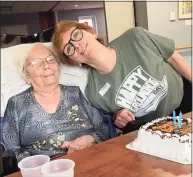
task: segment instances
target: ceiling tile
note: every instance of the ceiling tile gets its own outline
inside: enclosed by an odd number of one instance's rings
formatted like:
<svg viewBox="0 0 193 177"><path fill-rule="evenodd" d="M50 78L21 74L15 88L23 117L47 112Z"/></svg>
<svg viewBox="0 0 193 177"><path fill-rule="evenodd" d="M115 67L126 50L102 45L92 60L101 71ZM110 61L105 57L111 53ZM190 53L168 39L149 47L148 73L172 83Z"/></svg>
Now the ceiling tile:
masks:
<svg viewBox="0 0 193 177"><path fill-rule="evenodd" d="M0 7L7 6L12 6L12 3L14 2L10 1L0 1Z"/></svg>
<svg viewBox="0 0 193 177"><path fill-rule="evenodd" d="M49 11L54 5L58 3L57 1L47 1L41 6L40 11Z"/></svg>
<svg viewBox="0 0 193 177"><path fill-rule="evenodd" d="M45 2L39 1L30 1L30 2L27 7L25 11L26 12L39 12L39 9L42 7L40 6L44 6L42 5L46 2L44 1Z"/></svg>
<svg viewBox="0 0 193 177"><path fill-rule="evenodd" d="M22 1L15 1L13 2L12 13L24 13L27 7L30 2Z"/></svg>
<svg viewBox="0 0 193 177"><path fill-rule="evenodd" d="M81 9L96 8L102 8L103 6L103 2L84 2L80 1L82 2L76 1L77 2L72 1L74 2L61 2L52 10L54 11L69 10ZM79 6L76 6L77 5Z"/></svg>
<svg viewBox="0 0 193 177"><path fill-rule="evenodd" d="M45 12L50 10L51 8L52 10L53 11L72 10L73 10L93 8L102 8L104 7L102 1L89 1L66 1L4 1L0 1L0 7L6 6L7 7L12 7L12 13L28 13L35 12L33 13L41 12ZM0 14L2 14L6 13L6 14L10 13L11 9L9 10L4 9L4 10L0 8ZM78 5L77 7L74 5Z"/></svg>

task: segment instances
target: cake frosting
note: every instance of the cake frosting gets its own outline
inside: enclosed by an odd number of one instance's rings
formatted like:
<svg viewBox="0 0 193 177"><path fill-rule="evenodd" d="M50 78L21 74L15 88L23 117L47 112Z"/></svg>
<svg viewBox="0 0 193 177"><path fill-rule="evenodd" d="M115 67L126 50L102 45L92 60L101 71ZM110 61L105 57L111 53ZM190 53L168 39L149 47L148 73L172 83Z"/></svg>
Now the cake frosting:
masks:
<svg viewBox="0 0 193 177"><path fill-rule="evenodd" d="M185 119L183 119L181 128L178 127L178 121L179 117L176 117L177 121L176 120L176 125L174 125L172 117L162 117L164 118L159 118L148 123L144 125L139 129L137 138L131 143L125 146L127 147L127 148L145 153L166 159L185 164L191 164L191 146L192 140L191 136L192 132L192 120L191 118Z"/></svg>

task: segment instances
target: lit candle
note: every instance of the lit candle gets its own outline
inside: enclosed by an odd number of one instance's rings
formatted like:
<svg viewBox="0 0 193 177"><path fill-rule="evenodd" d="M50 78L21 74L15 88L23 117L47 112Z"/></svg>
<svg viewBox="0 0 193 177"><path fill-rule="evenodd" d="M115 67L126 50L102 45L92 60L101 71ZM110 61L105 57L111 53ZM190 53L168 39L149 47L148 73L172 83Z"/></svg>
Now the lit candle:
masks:
<svg viewBox="0 0 193 177"><path fill-rule="evenodd" d="M172 116L173 121L173 125L176 126L176 113L177 112L173 111L173 118Z"/></svg>
<svg viewBox="0 0 193 177"><path fill-rule="evenodd" d="M178 126L181 130L182 127L183 117L182 118L182 114L181 110L179 114Z"/></svg>

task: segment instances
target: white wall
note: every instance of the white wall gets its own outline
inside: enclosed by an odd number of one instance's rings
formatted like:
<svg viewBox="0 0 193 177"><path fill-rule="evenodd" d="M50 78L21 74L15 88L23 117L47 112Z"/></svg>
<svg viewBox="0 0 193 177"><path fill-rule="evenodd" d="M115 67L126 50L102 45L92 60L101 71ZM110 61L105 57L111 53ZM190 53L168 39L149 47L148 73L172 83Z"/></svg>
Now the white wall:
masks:
<svg viewBox="0 0 193 177"><path fill-rule="evenodd" d="M105 2L105 6L106 20L107 26L108 40L109 42L116 38L128 29L129 29L135 26L134 17L134 13L133 2L131 1L129 2Z"/></svg>
<svg viewBox="0 0 193 177"><path fill-rule="evenodd" d="M175 41L176 47L180 46L184 46L191 45L191 25L189 26L186 25L186 20L179 20L178 17L178 2L147 2L147 7L148 25L149 31L156 34L171 38ZM170 21L170 12L175 12L176 17L176 21Z"/></svg>

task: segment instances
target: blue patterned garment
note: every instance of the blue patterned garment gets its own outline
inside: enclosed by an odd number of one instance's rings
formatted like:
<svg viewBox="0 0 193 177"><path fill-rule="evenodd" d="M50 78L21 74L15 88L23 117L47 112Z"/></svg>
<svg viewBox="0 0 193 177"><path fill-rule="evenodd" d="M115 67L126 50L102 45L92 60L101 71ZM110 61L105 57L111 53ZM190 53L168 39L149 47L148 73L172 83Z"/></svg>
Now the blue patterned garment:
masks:
<svg viewBox="0 0 193 177"><path fill-rule="evenodd" d="M38 154L45 154L51 156L62 154L66 154L67 150L65 149L61 149L60 146L64 141L70 141L75 139L83 135L89 135L93 136L96 142L104 141L110 138L109 127L107 123L104 123L104 116L96 108L92 107L89 103L84 97L79 88L74 86L66 86L60 85L61 91L61 99L56 111L56 112L51 114L46 112L42 106L37 102L33 93L32 87L21 93L9 99L5 113L4 117L3 134L3 138L7 149L14 151L16 155L18 161L28 156Z"/></svg>

